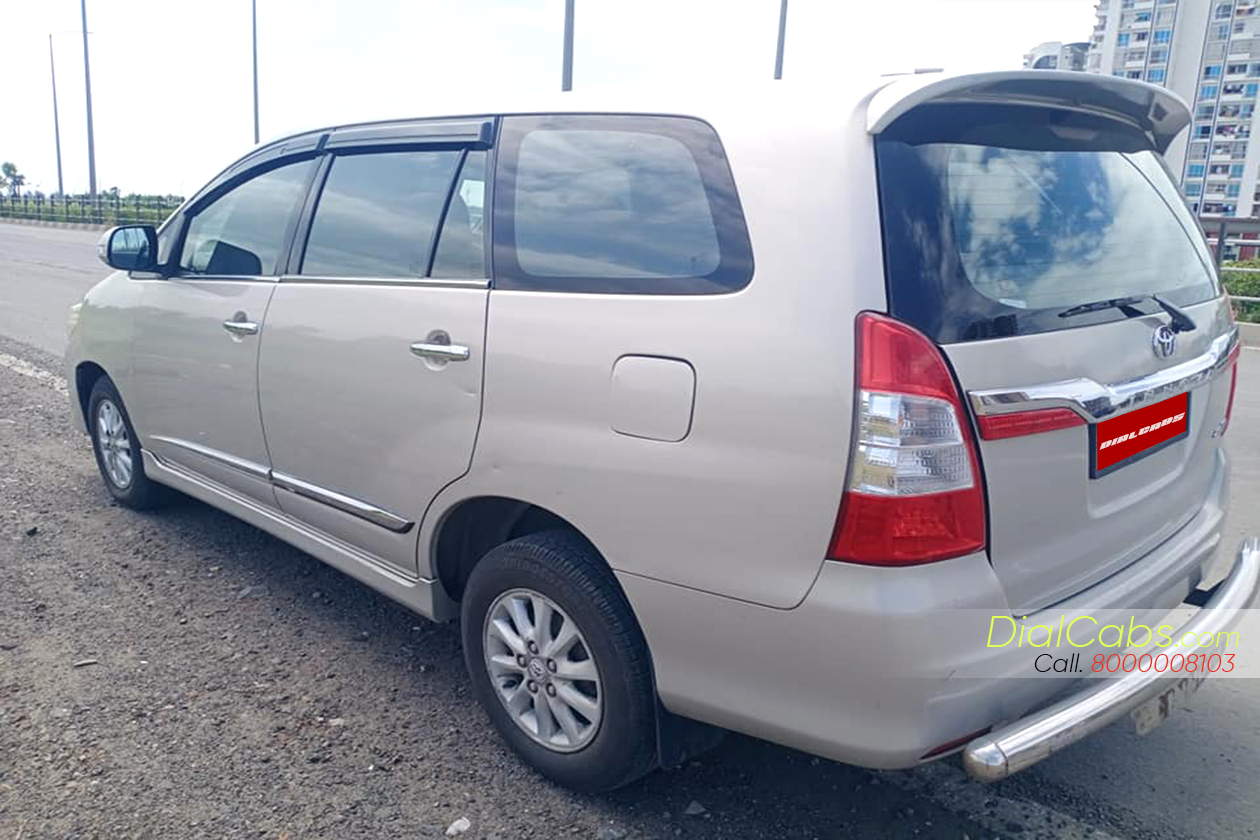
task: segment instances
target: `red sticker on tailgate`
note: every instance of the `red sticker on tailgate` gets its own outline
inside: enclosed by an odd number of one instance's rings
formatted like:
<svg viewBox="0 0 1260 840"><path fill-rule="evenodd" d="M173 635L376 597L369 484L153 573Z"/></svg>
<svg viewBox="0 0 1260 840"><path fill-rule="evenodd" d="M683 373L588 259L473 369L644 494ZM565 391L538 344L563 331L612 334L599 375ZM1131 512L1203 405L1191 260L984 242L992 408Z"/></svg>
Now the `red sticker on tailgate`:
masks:
<svg viewBox="0 0 1260 840"><path fill-rule="evenodd" d="M1101 422L1091 428L1091 441L1094 449L1091 461L1091 477L1097 477L1141 456L1188 435L1189 394L1185 393Z"/></svg>

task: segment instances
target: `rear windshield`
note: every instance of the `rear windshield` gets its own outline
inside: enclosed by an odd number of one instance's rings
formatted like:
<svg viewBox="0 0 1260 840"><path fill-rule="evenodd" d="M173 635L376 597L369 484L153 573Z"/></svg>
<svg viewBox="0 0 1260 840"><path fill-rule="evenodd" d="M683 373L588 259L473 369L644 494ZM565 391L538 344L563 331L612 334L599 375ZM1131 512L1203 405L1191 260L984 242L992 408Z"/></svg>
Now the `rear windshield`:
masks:
<svg viewBox="0 0 1260 840"><path fill-rule="evenodd" d="M1065 317L1059 315L1071 306L1106 299L1156 293L1176 306L1198 303L1219 295L1210 257L1194 220L1161 159L1144 135L1125 125L1090 115L1023 106L922 106L896 122L876 142L890 311L942 343L1044 332L1122 319L1127 313L1115 308ZM1160 311L1153 303L1135 305L1142 312Z"/></svg>

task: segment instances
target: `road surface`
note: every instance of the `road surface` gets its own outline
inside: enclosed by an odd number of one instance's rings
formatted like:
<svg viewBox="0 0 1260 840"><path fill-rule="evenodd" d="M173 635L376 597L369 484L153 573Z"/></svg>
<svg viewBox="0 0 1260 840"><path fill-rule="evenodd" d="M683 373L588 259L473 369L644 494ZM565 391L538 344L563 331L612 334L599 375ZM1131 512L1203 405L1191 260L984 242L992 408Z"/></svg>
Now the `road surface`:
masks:
<svg viewBox="0 0 1260 840"><path fill-rule="evenodd" d="M70 432L64 398L56 391L66 308L106 271L94 258L97 233L0 224L0 577L0 836L440 837L459 816L471 819L470 837L872 837L1241 838L1255 836L1260 822L1260 689L1254 681L1217 681L1200 692L1189 709L1146 738L1137 738L1126 720L999 786L970 783L953 760L908 773L870 773L737 736L696 762L607 797L576 796L541 783L504 751L467 692L456 632L416 619L386 599L255 529L190 500L160 514L142 515L111 505L98 480L86 440ZM1230 551L1247 531L1260 532L1260 350L1244 350L1230 443L1234 454ZM694 800L705 813L684 813Z"/></svg>

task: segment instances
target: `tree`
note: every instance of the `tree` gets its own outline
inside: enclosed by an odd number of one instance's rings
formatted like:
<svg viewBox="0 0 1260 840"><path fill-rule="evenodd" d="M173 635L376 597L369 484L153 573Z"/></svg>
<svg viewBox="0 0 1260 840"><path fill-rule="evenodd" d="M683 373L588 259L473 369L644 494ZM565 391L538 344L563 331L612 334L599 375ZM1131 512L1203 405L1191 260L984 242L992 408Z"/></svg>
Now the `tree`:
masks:
<svg viewBox="0 0 1260 840"><path fill-rule="evenodd" d="M5 162L0 165L0 170L10 192L10 195L15 197L20 196L21 188L24 184L26 180L25 176L19 173L16 165L11 162Z"/></svg>

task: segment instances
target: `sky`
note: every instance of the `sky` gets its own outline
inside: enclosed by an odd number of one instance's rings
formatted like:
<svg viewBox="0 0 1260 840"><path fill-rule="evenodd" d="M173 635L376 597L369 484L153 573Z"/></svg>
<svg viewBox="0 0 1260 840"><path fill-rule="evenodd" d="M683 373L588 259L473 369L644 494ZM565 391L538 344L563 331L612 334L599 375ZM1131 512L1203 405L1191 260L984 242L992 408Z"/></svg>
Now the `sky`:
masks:
<svg viewBox="0 0 1260 840"><path fill-rule="evenodd" d="M565 0L258 0L260 124L262 140L301 128L427 112L426 99L448 102L465 94L478 103L508 91L559 89ZM187 195L252 146L253 133L249 0L86 0L98 189ZM1024 52L1041 41L1087 41L1095 19L1092 0L789 0L784 81L903 71L925 66L964 71L1019 68ZM574 89L659 83L733 86L773 76L779 0L575 0ZM68 192L87 190L88 174L82 43L79 0L7 3L0 76L5 82L5 106L0 117L0 160L16 163L31 188L56 191L56 170L48 34L53 33L65 187Z"/></svg>

